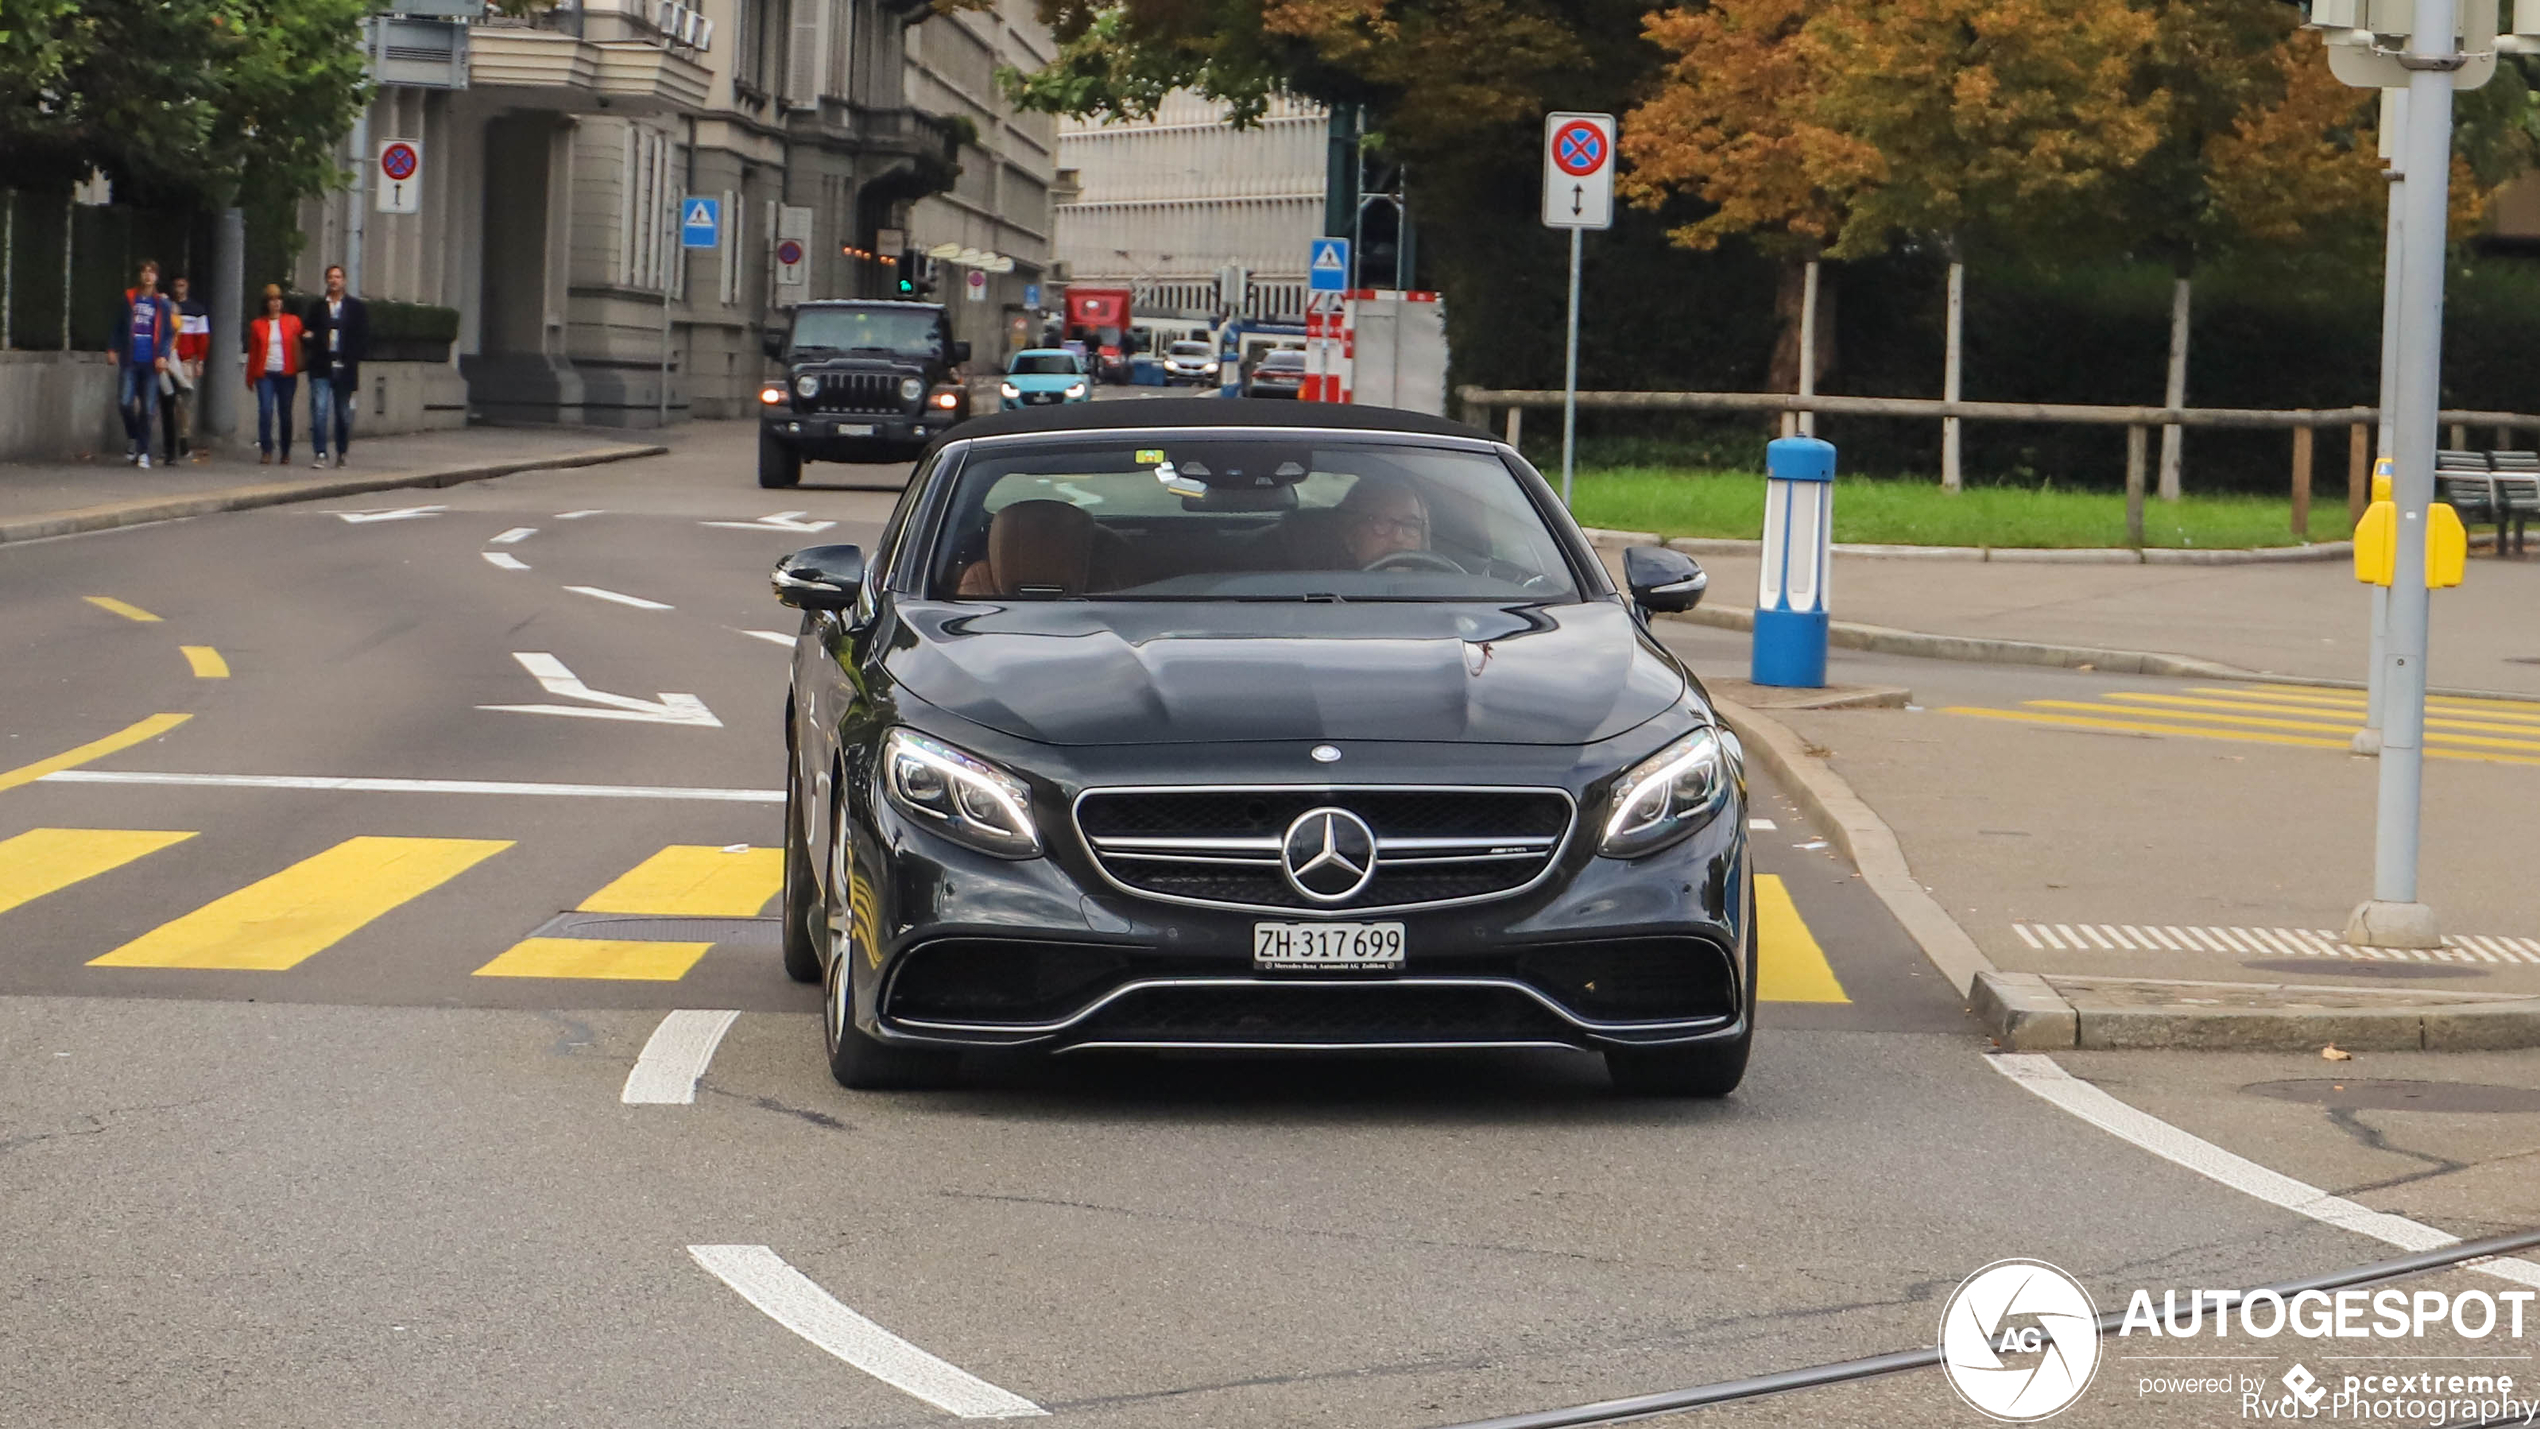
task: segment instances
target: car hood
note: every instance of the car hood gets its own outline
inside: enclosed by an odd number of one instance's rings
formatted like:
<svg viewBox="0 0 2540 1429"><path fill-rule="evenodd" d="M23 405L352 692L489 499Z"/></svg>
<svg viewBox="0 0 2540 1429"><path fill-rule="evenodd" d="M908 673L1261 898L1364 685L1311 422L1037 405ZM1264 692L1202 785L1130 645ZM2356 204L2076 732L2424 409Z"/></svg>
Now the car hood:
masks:
<svg viewBox="0 0 2540 1429"><path fill-rule="evenodd" d="M1002 380L1021 391L1061 391L1086 380L1082 374L1008 374Z"/></svg>
<svg viewBox="0 0 2540 1429"><path fill-rule="evenodd" d="M883 664L909 695L1019 739L1075 745L1328 739L1572 745L1605 739L1646 722L1687 697L1688 685L1674 663L1650 646L1625 606L1608 601L1552 606L1411 603L1071 602L905 603Z"/></svg>

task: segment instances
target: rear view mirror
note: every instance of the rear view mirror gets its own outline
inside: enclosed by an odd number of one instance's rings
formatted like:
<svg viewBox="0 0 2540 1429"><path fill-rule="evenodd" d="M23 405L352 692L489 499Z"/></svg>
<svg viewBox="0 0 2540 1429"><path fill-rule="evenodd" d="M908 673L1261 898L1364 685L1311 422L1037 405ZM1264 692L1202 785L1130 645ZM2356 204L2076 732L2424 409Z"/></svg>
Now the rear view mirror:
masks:
<svg viewBox="0 0 2540 1429"><path fill-rule="evenodd" d="M779 602L793 608L818 611L837 611L853 606L860 593L866 567L860 548L853 545L816 546L795 552L778 563L771 575L771 584Z"/></svg>
<svg viewBox="0 0 2540 1429"><path fill-rule="evenodd" d="M771 359L781 360L784 348L784 334L771 332L762 335L761 345L764 355Z"/></svg>
<svg viewBox="0 0 2540 1429"><path fill-rule="evenodd" d="M972 345L967 341L955 341L952 345L952 361L957 364L966 363L971 360L972 352Z"/></svg>
<svg viewBox="0 0 2540 1429"><path fill-rule="evenodd" d="M1635 546L1624 552L1625 582L1634 605L1652 613L1678 613L1695 607L1707 587L1707 577L1697 562L1684 553L1664 547Z"/></svg>

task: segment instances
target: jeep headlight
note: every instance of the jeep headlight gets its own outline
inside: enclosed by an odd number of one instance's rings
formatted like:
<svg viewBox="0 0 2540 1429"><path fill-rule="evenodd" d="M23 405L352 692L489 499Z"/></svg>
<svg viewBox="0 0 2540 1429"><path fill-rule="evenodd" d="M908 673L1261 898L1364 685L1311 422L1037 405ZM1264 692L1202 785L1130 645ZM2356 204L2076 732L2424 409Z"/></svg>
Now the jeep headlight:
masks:
<svg viewBox="0 0 2540 1429"><path fill-rule="evenodd" d="M1003 382L1000 386L1000 393L1002 397L1009 400L1018 398L1021 394L1019 388L1011 382Z"/></svg>
<svg viewBox="0 0 2540 1429"><path fill-rule="evenodd" d="M913 377L903 378L899 386L900 397L905 401L916 401L926 389L921 379Z"/></svg>
<svg viewBox="0 0 2540 1429"><path fill-rule="evenodd" d="M796 393L804 399L815 398L819 392L821 384L816 376L806 375L797 379L794 385Z"/></svg>
<svg viewBox="0 0 2540 1429"><path fill-rule="evenodd" d="M1634 858L1679 840L1706 822L1725 802L1731 778L1728 759L1716 731L1706 727L1677 740L1632 768L1615 785L1598 852L1607 857Z"/></svg>
<svg viewBox="0 0 2540 1429"><path fill-rule="evenodd" d="M892 805L961 844L1000 857L1020 859L1038 855L1042 850L1029 810L1029 790L1018 778L993 764L905 728L893 728L885 737L882 751L884 792Z"/></svg>

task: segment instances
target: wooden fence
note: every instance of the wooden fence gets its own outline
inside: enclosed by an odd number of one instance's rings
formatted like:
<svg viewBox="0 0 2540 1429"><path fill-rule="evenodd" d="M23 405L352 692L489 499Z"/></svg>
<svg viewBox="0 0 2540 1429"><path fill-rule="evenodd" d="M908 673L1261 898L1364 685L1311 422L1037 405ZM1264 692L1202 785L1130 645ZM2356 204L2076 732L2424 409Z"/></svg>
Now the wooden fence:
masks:
<svg viewBox="0 0 2540 1429"><path fill-rule="evenodd" d="M1582 392L1576 394L1579 409L1764 414L1797 414L2121 426L2127 429L2126 499L2129 541L2142 544L2149 430L2159 427L2226 429L2278 428L2291 432L2291 531L2308 539L2315 437L2320 428L2348 428L2347 491L2350 521L2360 520L2369 484L2372 440L2379 416L2377 407L2284 410L2031 403L1777 393L1653 392ZM1459 389L1464 421L1488 429L1494 410L1505 412L1505 439L1516 446L1522 431L1522 413L1529 408L1561 408L1563 392L1468 387ZM2471 428L2492 429L2497 448L2510 448L2513 431L2540 432L2540 415L2447 409L2438 414L2455 448L2467 447Z"/></svg>

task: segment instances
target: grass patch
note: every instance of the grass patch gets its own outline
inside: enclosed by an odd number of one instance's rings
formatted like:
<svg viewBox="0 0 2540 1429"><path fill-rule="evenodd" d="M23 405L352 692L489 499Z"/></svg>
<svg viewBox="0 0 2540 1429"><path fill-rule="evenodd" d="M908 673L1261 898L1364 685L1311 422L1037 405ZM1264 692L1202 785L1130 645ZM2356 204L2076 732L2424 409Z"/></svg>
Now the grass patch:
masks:
<svg viewBox="0 0 2540 1429"><path fill-rule="evenodd" d="M1855 543L2008 547L2119 547L2127 544L2123 493L1988 486L1968 488L1953 496L1941 492L1936 481L1851 477L1836 481L1834 540ZM1573 506L1582 525L1665 535L1755 539L1761 536L1765 482L1759 474L1632 467L1578 473ZM2296 545L2286 499L2225 494L2185 497L2176 503L2146 500L2145 543L2153 547L2235 548ZM2350 533L2342 488L2313 496L2311 541L2344 540Z"/></svg>

